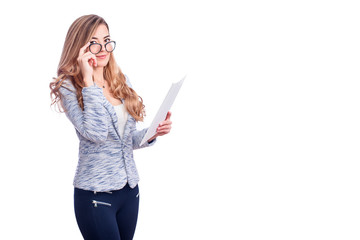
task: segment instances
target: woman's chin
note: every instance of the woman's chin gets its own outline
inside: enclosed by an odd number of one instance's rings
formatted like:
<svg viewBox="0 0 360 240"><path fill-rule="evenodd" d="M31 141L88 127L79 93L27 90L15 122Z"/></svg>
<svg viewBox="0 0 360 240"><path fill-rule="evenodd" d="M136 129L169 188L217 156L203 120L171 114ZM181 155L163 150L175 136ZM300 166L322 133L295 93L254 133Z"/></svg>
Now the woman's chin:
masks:
<svg viewBox="0 0 360 240"><path fill-rule="evenodd" d="M97 64L96 68L102 68L104 67L108 64L108 60L107 62L103 61L98 61Z"/></svg>

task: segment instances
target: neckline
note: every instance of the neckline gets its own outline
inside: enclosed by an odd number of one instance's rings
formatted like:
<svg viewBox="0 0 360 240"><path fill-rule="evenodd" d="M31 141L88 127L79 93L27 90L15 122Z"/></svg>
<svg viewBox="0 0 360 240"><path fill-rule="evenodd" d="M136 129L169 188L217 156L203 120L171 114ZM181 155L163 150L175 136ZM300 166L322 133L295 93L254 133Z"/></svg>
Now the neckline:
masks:
<svg viewBox="0 0 360 240"><path fill-rule="evenodd" d="M124 105L124 100L122 99L120 99L121 103L117 105L114 105L110 103L110 101L105 98L106 100L111 106L116 107L123 105Z"/></svg>

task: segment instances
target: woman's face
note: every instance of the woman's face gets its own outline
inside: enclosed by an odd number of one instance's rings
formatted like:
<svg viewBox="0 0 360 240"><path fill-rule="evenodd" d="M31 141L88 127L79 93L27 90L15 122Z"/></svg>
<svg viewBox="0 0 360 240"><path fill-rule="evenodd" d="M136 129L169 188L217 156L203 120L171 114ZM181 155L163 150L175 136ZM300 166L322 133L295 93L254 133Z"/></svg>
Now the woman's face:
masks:
<svg viewBox="0 0 360 240"><path fill-rule="evenodd" d="M102 25L99 25L95 32L90 41L90 43L98 43L102 45L101 51L99 53L95 54L97 62L97 67L105 67L109 61L110 55L110 53L105 50L105 44L110 41L111 41L110 38L109 32L107 28L104 24L100 24Z"/></svg>

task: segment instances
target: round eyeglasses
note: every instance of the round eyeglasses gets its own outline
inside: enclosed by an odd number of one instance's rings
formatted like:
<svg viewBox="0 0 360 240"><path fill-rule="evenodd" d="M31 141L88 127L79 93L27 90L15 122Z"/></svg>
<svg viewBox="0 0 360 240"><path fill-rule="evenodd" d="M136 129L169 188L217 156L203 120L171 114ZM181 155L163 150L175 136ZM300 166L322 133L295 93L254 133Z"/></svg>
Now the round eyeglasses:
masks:
<svg viewBox="0 0 360 240"><path fill-rule="evenodd" d="M99 43L92 43L89 45L89 49L91 53L95 54L99 53L102 49L102 47L103 45ZM109 53L114 51L116 44L116 42L115 41L111 41L104 44L104 46L106 51L109 52Z"/></svg>

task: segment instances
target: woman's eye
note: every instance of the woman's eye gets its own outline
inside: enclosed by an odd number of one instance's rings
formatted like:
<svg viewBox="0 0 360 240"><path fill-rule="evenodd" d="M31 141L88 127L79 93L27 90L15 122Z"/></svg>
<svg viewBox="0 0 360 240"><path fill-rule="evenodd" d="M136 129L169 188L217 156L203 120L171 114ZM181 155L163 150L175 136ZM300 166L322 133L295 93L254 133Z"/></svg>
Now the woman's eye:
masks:
<svg viewBox="0 0 360 240"><path fill-rule="evenodd" d="M96 43L96 41L90 41L90 44L92 44Z"/></svg>
<svg viewBox="0 0 360 240"><path fill-rule="evenodd" d="M106 39L105 42L109 42L110 40L111 39Z"/></svg>

